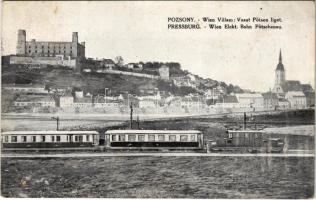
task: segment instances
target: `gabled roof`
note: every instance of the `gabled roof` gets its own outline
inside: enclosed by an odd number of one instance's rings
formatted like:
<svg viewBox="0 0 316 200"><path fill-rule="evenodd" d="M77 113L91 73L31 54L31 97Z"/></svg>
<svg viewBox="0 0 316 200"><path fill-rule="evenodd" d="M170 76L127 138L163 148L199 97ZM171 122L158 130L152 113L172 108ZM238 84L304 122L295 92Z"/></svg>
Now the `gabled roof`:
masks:
<svg viewBox="0 0 316 200"><path fill-rule="evenodd" d="M306 97L311 98L315 98L315 92L309 91L305 91L304 93Z"/></svg>
<svg viewBox="0 0 316 200"><path fill-rule="evenodd" d="M102 62L104 64L115 64L113 60L109 59L102 59L101 63Z"/></svg>
<svg viewBox="0 0 316 200"><path fill-rule="evenodd" d="M224 97L220 97L218 102L221 103L238 103L238 100L236 96L234 95L225 95Z"/></svg>
<svg viewBox="0 0 316 200"><path fill-rule="evenodd" d="M302 87L300 81L293 80L289 80L285 82L282 86L283 91L285 92L292 91L302 91Z"/></svg>
<svg viewBox="0 0 316 200"><path fill-rule="evenodd" d="M262 98L262 95L259 93L237 93L235 94L237 98Z"/></svg>
<svg viewBox="0 0 316 200"><path fill-rule="evenodd" d="M286 96L299 97L305 97L304 93L301 91L288 91L286 95Z"/></svg>
<svg viewBox="0 0 316 200"><path fill-rule="evenodd" d="M75 103L92 103L92 99L89 97L85 97L81 98L76 98Z"/></svg>
<svg viewBox="0 0 316 200"><path fill-rule="evenodd" d="M264 93L262 93L263 98L266 99L278 99L278 97L276 93L268 92Z"/></svg>
<svg viewBox="0 0 316 200"><path fill-rule="evenodd" d="M312 86L309 84L301 84L302 91L304 92L308 91L312 92L313 90Z"/></svg>

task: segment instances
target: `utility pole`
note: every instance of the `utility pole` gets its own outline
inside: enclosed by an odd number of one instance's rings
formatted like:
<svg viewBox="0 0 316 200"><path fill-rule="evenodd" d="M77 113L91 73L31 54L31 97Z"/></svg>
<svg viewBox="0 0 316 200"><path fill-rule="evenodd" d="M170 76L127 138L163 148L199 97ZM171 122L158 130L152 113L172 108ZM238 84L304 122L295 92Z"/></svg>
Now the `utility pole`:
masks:
<svg viewBox="0 0 316 200"><path fill-rule="evenodd" d="M140 125L139 116L137 116L137 123L138 129L140 129Z"/></svg>
<svg viewBox="0 0 316 200"><path fill-rule="evenodd" d="M246 113L244 111L243 124L243 130L247 129L246 128L246 122L247 116L246 118Z"/></svg>
<svg viewBox="0 0 316 200"><path fill-rule="evenodd" d="M59 128L59 117L58 116L56 117L52 117L50 118L56 120L56 129L58 132Z"/></svg>
<svg viewBox="0 0 316 200"><path fill-rule="evenodd" d="M133 123L133 110L132 101L130 104L130 129L132 129Z"/></svg>

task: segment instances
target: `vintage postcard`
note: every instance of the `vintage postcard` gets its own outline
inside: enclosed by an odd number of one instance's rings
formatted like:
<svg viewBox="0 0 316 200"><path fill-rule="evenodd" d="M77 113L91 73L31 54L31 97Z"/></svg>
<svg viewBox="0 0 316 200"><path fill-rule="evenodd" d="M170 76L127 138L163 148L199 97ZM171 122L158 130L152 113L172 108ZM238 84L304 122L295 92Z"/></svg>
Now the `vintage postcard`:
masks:
<svg viewBox="0 0 316 200"><path fill-rule="evenodd" d="M241 199L314 199L315 125L315 1L219 1L3 1L2 5L1 36L1 196L12 198L137 198Z"/></svg>

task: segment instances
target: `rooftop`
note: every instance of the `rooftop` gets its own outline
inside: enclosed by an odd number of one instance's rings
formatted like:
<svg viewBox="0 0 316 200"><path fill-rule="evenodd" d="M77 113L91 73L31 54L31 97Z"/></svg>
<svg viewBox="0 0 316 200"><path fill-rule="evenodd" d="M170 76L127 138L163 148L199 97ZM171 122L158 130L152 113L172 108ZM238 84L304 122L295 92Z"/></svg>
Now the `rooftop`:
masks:
<svg viewBox="0 0 316 200"><path fill-rule="evenodd" d="M78 135L95 134L100 134L96 131L11 131L7 132L3 132L0 134L5 135L62 135L71 134Z"/></svg>
<svg viewBox="0 0 316 200"><path fill-rule="evenodd" d="M42 95L21 95L14 101L19 102L55 102L55 101L52 96L44 95L46 96Z"/></svg>
<svg viewBox="0 0 316 200"><path fill-rule="evenodd" d="M202 132L195 130L108 130L107 132L106 130L106 134L198 134Z"/></svg>

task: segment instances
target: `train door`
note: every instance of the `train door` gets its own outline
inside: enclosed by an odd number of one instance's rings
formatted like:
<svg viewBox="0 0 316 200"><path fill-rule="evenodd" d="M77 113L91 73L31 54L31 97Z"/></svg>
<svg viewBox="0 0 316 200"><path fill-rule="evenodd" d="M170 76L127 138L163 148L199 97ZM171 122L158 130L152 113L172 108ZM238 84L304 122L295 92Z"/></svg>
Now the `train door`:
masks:
<svg viewBox="0 0 316 200"><path fill-rule="evenodd" d="M71 134L69 135L68 136L68 137L69 140L68 140L71 144L73 141L73 135Z"/></svg>
<svg viewBox="0 0 316 200"><path fill-rule="evenodd" d="M106 147L110 147L110 134L105 134L105 139L104 143Z"/></svg>
<svg viewBox="0 0 316 200"><path fill-rule="evenodd" d="M97 135L93 134L92 136L93 140L93 144L96 145L100 144L99 143L99 139Z"/></svg>

